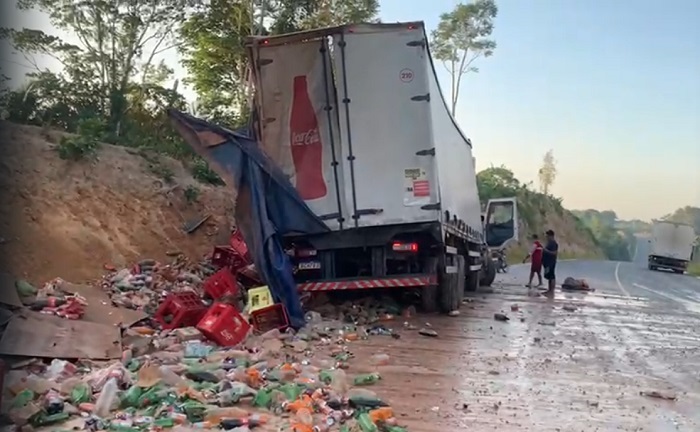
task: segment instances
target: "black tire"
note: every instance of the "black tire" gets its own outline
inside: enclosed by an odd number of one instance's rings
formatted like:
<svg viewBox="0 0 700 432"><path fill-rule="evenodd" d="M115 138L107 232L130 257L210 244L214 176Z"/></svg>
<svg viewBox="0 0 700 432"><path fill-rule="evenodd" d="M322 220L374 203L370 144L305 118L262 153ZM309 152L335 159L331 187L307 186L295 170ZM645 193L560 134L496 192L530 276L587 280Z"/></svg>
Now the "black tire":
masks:
<svg viewBox="0 0 700 432"><path fill-rule="evenodd" d="M463 299L466 279L465 275L466 263L464 256L458 255L454 257L454 264L457 268L457 273L443 274L443 280L440 286L439 292L440 308L441 312L448 313L459 309Z"/></svg>
<svg viewBox="0 0 700 432"><path fill-rule="evenodd" d="M466 279L465 288L465 292L475 292L478 290L480 283L480 271L472 271L465 267L466 274L465 279Z"/></svg>
<svg viewBox="0 0 700 432"><path fill-rule="evenodd" d="M494 281L496 276L496 266L488 254L487 257L482 264L483 268L483 277L480 282L481 286L490 287Z"/></svg>
<svg viewBox="0 0 700 432"><path fill-rule="evenodd" d="M426 286L421 289L420 297L421 299L421 308L423 312L430 313L436 312L438 308L438 297L439 285L442 279L442 272L440 268L438 257L429 257L426 263L426 273L437 274L438 284L436 285Z"/></svg>

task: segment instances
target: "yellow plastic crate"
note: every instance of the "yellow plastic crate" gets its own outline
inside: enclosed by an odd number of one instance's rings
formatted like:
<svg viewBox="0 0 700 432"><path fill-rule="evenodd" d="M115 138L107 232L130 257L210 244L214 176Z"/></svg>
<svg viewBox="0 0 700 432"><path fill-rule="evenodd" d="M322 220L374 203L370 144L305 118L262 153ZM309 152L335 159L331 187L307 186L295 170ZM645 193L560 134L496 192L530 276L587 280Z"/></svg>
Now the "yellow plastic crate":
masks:
<svg viewBox="0 0 700 432"><path fill-rule="evenodd" d="M274 304L270 291L268 286L261 286L259 287L251 288L248 292L248 297L247 310L249 314L257 310L265 308L270 306Z"/></svg>

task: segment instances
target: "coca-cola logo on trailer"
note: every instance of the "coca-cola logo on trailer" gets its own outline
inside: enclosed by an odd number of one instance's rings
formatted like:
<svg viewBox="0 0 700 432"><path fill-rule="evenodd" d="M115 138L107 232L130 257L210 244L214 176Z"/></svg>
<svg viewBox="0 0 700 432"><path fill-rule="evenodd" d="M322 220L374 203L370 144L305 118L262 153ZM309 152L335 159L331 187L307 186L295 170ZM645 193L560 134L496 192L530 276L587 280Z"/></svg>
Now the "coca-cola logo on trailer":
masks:
<svg viewBox="0 0 700 432"><path fill-rule="evenodd" d="M304 132L292 132L292 145L297 146L319 144L320 142L320 136L318 128L314 128Z"/></svg>

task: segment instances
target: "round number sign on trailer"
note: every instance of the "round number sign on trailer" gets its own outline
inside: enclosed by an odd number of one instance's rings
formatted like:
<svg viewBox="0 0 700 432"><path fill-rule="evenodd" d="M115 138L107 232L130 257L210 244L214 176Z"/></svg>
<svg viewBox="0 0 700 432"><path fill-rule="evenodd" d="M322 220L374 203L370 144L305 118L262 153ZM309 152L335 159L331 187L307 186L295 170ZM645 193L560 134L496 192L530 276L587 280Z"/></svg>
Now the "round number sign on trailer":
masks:
<svg viewBox="0 0 700 432"><path fill-rule="evenodd" d="M407 83L411 82L414 78L414 73L411 69L405 68L400 71L400 80L405 83Z"/></svg>

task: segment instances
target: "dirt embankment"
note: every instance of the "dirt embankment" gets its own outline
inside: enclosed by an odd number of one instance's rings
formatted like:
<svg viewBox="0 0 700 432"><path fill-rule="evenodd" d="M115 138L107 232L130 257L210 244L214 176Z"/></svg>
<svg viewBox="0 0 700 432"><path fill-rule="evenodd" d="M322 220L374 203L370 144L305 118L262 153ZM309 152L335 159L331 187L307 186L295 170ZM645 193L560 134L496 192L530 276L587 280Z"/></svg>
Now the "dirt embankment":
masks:
<svg viewBox="0 0 700 432"><path fill-rule="evenodd" d="M182 164L169 158L144 155L132 149L106 145L101 146L96 160L75 162L61 160L54 148L62 136L59 132L1 122L0 127L0 235L4 240L2 246L2 270L39 284L58 276L76 283L100 276L104 265L124 266L140 258L165 259L166 252L179 251L194 258L211 251L212 245L224 238L231 225L232 199L230 188L206 186L194 180ZM189 235L183 232L183 223L207 215L212 216L199 230ZM174 189L163 180L165 176L178 186Z"/></svg>

